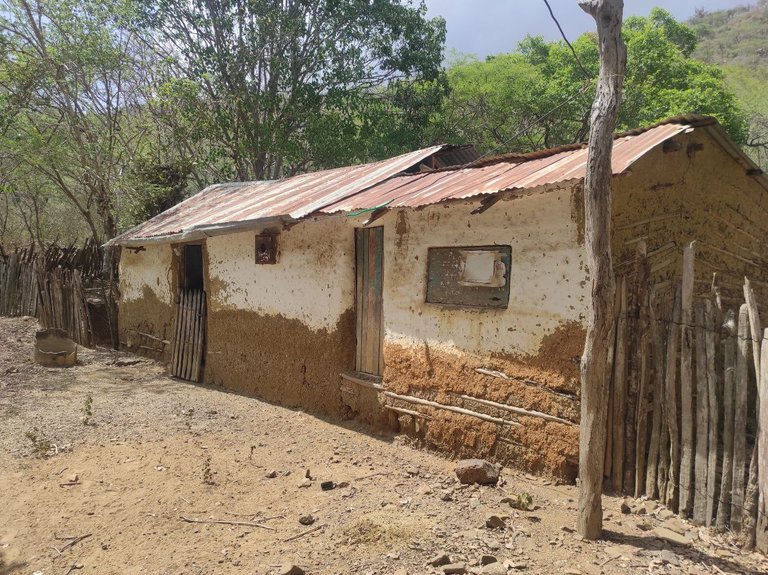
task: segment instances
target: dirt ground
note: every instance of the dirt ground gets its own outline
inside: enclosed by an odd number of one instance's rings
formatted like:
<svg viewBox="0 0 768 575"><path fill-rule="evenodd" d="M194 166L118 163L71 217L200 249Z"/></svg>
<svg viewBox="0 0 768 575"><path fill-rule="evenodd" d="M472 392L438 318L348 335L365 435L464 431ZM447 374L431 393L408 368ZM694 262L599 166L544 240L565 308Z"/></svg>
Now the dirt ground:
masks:
<svg viewBox="0 0 768 575"><path fill-rule="evenodd" d="M768 562L754 554L743 554L725 538L663 516L663 508L641 515L642 502L629 501L634 513L622 514L620 498L605 498L607 541L583 542L574 534L577 489L503 469L500 487L461 487L455 478L452 461L410 446L401 437L375 436L349 422L328 421L207 386L189 384L166 377L162 365L125 354L81 349L76 368L44 369L29 360L36 323L29 318L0 319L0 574L277 574L286 563L294 563L312 574L425 574L445 571L427 564L435 555L448 554L452 562L464 562L469 573L480 573L482 556L492 555L511 573L617 574L622 573L768 573ZM695 541L687 545L675 545L658 538L657 526L672 522ZM507 501L524 491L533 497L532 511L514 510ZM495 529L485 526L491 514L507 519ZM186 520L239 522L244 524L194 523ZM337 486L325 492L320 486L330 480Z"/></svg>

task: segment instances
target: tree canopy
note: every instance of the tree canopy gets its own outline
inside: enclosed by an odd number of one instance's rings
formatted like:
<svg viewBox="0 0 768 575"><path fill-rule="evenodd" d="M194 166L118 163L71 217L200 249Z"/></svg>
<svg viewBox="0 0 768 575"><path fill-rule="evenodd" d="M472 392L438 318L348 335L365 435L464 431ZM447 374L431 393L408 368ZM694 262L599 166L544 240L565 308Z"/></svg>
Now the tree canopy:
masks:
<svg viewBox="0 0 768 575"><path fill-rule="evenodd" d="M485 152L496 150L526 151L584 140L588 132L588 119L599 62L596 35L587 32L573 42L574 55L564 42L546 42L540 37L527 37L512 53L488 57L485 61L464 59L454 63L447 72L451 93L434 119L433 138L474 142ZM629 129L647 125L667 117L690 112L714 115L738 143L744 142L747 130L745 119L719 68L692 59L698 36L691 28L677 21L665 10L654 8L647 17L630 17L624 22L623 33L628 52L627 74L618 125L619 129Z"/></svg>

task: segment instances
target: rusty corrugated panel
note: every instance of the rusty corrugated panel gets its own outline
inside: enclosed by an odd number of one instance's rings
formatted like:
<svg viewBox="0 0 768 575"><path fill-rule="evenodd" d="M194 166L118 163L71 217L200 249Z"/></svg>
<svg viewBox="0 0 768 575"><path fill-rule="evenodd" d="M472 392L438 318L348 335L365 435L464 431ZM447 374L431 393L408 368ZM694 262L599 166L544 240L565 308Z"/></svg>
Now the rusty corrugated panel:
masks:
<svg viewBox="0 0 768 575"><path fill-rule="evenodd" d="M512 190L528 189L584 178L588 151L585 145L575 144L524 155L515 154L479 159L473 148L465 146L435 146L376 163L332 169L269 182L250 182L210 186L195 196L116 238L112 243L120 244L154 238L169 238L192 232L228 231L258 221L277 219L297 220L314 213L332 213L374 209L380 207L419 207L450 200L464 199ZM654 126L616 135L614 141L613 174L623 173L638 159L665 140L696 127L717 125L712 118L689 115L666 120ZM426 165L435 165L438 170L407 172L421 169Z"/></svg>
<svg viewBox="0 0 768 575"><path fill-rule="evenodd" d="M441 150L445 146L434 146L383 161L304 174L277 181L249 182L213 185L185 201L125 233L111 242L117 244L148 238L170 236L198 228L285 216L292 219L298 219L315 212L327 205L344 199L408 169Z"/></svg>
<svg viewBox="0 0 768 575"><path fill-rule="evenodd" d="M471 165L412 175L406 174L395 177L372 188L322 209L326 213L362 210L385 205L389 207L419 207L449 200L464 199L509 190L534 188L583 178L586 170L587 148L580 145L573 145L551 154L544 151L524 156L502 156L491 162L483 160L475 166ZM692 128L687 124L665 123L644 131L619 136L615 139L612 166L614 175L623 173L637 160L653 148L673 136Z"/></svg>

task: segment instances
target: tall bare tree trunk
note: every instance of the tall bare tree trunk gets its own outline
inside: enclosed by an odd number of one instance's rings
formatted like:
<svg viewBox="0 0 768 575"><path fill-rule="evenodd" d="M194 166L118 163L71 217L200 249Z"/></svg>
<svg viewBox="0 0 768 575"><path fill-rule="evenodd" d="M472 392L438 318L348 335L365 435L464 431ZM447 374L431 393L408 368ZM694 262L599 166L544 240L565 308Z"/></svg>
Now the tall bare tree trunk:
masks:
<svg viewBox="0 0 768 575"><path fill-rule="evenodd" d="M586 261L591 277L592 304L588 322L585 346L581 366L581 417L580 430L578 531L585 539L598 539L602 532L602 510L601 503L606 424L606 397L613 352L612 347L614 327L614 299L615 283L612 265L611 243L611 195L612 173L611 164L613 136L617 118L626 64L626 48L621 37L623 0L591 0L579 2L580 6L596 20L600 55L600 72L596 94L592 109L587 168L584 188Z"/></svg>

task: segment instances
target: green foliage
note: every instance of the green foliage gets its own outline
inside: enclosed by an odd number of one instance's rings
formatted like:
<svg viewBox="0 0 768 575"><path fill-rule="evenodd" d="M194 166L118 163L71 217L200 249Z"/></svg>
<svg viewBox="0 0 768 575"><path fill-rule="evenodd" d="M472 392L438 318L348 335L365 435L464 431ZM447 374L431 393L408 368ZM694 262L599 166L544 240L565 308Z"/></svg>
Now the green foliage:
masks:
<svg viewBox="0 0 768 575"><path fill-rule="evenodd" d="M484 153L499 149L526 151L584 140L588 133L589 113L594 92L593 80L599 69L599 56L596 35L589 33L578 37L572 45L584 69L577 63L568 47L562 42L546 42L540 37L530 37L520 43L515 52L491 57L482 62L467 60L455 63L448 70L451 92L440 114L433 118L435 132L442 138L455 142L474 141ZM631 17L626 20L623 32L628 52L628 65L618 129L629 129L650 124L670 116L692 112L716 116L737 142L745 142L748 127L720 68L694 60L691 56L696 46L696 34L691 28L674 20L666 11L656 8L646 17Z"/></svg>
<svg viewBox="0 0 768 575"><path fill-rule="evenodd" d="M176 205L183 200L191 171L191 167L183 162L160 163L144 158L137 158L134 162L132 167L134 180L128 190L125 200L124 227L136 225Z"/></svg>
<svg viewBox="0 0 768 575"><path fill-rule="evenodd" d="M140 0L141 14L138 25L152 28L154 45L159 49L170 47L175 76L161 87L160 96L171 100L160 104L166 108L176 106L182 121L174 120L174 127L195 126L185 134L193 142L207 141L214 159L227 158L238 180L273 178L307 169L370 159L372 155L411 143L407 129L430 99L423 97L434 85L439 95L445 24L441 19L426 20L424 4L413 6L408 0L287 2L219 0L215 3L191 3L180 0ZM425 81L424 88L408 89L413 81Z"/></svg>

